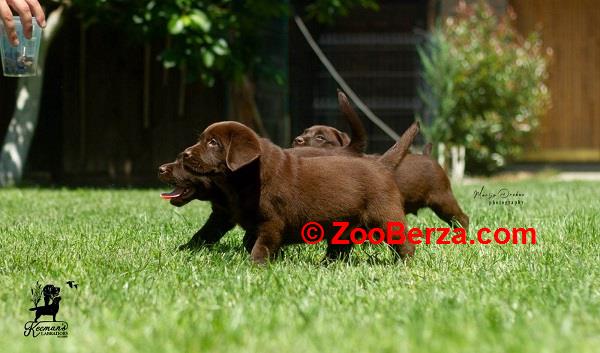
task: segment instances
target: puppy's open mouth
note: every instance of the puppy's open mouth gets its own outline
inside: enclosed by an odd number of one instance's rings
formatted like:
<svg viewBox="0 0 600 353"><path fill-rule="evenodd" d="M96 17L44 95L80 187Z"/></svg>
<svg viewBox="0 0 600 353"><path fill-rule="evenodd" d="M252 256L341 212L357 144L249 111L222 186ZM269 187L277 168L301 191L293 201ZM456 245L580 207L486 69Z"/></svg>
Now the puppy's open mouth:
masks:
<svg viewBox="0 0 600 353"><path fill-rule="evenodd" d="M161 198L172 201L182 201L186 200L192 196L196 190L192 187L184 187L176 186L173 191L169 192L161 193Z"/></svg>

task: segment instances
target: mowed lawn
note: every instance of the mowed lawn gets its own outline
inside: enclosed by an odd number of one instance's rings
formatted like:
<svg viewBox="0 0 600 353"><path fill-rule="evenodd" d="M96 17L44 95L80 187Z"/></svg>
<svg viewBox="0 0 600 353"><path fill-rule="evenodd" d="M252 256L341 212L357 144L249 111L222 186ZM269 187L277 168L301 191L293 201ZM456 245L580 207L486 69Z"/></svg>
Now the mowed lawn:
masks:
<svg viewBox="0 0 600 353"><path fill-rule="evenodd" d="M420 245L413 261L407 265L393 261L390 250L383 246L357 246L349 263L320 264L325 245L302 245L286 248L285 257L266 267L254 266L240 244L244 232L236 228L216 246L196 252L175 250L199 228L210 212L209 204L196 201L178 210L159 198L159 190L21 189L0 189L0 352L440 352L598 352L600 348L600 183L533 181L503 183L485 182L455 187L455 193L471 219L470 239L479 227L536 227L538 245ZM33 318L30 288L37 281L61 286L62 300L57 319L69 322L69 338L23 336L23 325ZM524 194L524 206L492 206L472 195L484 185L489 192L503 186ZM444 225L430 210L408 218L411 226L428 227ZM67 286L68 279L79 283L78 290Z"/></svg>

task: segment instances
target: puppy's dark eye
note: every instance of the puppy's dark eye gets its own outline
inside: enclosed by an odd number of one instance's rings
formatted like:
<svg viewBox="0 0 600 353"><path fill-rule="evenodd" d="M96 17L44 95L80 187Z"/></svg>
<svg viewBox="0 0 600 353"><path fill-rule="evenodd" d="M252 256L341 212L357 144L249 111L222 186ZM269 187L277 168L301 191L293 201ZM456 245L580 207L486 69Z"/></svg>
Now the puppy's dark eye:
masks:
<svg viewBox="0 0 600 353"><path fill-rule="evenodd" d="M219 142L215 139L213 138L209 140L207 144L210 147L219 147Z"/></svg>
<svg viewBox="0 0 600 353"><path fill-rule="evenodd" d="M315 138L316 140L321 141L325 141L325 137L322 135L316 135Z"/></svg>

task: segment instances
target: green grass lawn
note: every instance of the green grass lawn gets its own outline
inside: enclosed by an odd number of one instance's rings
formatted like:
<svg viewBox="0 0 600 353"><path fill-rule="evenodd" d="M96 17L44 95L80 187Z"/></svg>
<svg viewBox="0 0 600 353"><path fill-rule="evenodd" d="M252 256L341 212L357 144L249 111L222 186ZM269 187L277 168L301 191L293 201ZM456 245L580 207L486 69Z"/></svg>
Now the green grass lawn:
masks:
<svg viewBox="0 0 600 353"><path fill-rule="evenodd" d="M599 352L600 343L600 183L533 181L506 183L484 183L490 192L502 185L525 194L523 206L492 206L472 196L483 184L456 187L455 193L472 222L471 230L481 227L536 227L538 245L419 245L415 259L408 266L392 261L391 251L384 246L357 246L349 263L320 264L325 246L300 245L287 248L284 258L267 267L253 266L241 245L242 230L235 229L216 246L193 253L177 251L176 247L189 239L211 212L207 203L194 202L178 210L159 198L159 190L96 190L0 189L0 351L5 352L350 352ZM57 319L69 323L69 338L23 337L24 322L33 319L29 290L36 281L60 285L63 299ZM443 226L431 211L423 210L418 217L408 216L410 226ZM78 290L67 288L66 280L79 282Z"/></svg>

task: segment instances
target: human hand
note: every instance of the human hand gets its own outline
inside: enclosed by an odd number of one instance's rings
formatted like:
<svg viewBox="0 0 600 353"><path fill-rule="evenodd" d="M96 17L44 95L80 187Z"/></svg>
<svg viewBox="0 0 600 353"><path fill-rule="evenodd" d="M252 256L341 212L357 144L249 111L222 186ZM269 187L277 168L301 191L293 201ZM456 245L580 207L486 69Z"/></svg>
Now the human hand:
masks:
<svg viewBox="0 0 600 353"><path fill-rule="evenodd" d="M27 39L31 39L33 26L32 17L35 17L38 23L41 27L45 27L46 23L45 19L45 15L41 6L37 0L0 0L0 17L4 24L10 43L15 46L19 44L12 12L11 8L15 10L19 15L23 26L24 35Z"/></svg>

